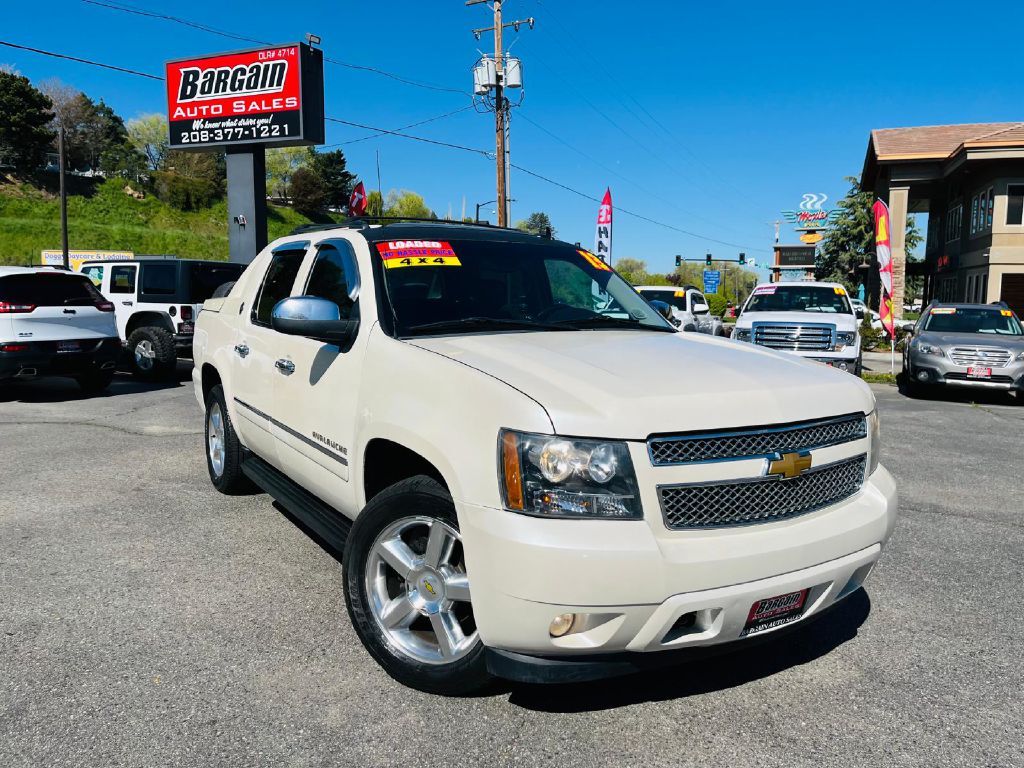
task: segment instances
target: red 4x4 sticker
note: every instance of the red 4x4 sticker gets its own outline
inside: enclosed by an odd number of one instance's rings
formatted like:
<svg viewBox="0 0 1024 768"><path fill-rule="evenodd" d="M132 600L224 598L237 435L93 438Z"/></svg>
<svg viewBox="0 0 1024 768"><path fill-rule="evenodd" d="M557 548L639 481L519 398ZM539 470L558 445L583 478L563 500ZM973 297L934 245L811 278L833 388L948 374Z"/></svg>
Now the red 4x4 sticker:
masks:
<svg viewBox="0 0 1024 768"><path fill-rule="evenodd" d="M423 266L461 266L461 262L456 255L450 243L446 241L407 240L403 241L391 241L377 244L377 248L381 256L384 267L389 269L393 268Z"/></svg>
<svg viewBox="0 0 1024 768"><path fill-rule="evenodd" d="M583 249L578 249L577 251L590 265L596 269L604 271L611 271L610 267L602 260L597 256Z"/></svg>

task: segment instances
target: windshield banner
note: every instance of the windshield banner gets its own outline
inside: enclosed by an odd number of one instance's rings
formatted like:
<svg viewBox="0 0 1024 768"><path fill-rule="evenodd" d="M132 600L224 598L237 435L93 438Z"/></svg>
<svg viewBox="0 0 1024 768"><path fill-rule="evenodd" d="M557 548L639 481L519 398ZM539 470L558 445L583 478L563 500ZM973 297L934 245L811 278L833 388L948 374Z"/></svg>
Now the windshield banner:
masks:
<svg viewBox="0 0 1024 768"><path fill-rule="evenodd" d="M881 200L876 200L873 206L873 211L875 222L875 242L882 292L880 298L879 315L882 323L890 338L894 338L894 319L892 305L892 265L890 235L890 214L887 204Z"/></svg>
<svg viewBox="0 0 1024 768"><path fill-rule="evenodd" d="M610 188L607 188L600 205L597 220L595 240L595 253L606 263L611 264L612 232L612 201Z"/></svg>

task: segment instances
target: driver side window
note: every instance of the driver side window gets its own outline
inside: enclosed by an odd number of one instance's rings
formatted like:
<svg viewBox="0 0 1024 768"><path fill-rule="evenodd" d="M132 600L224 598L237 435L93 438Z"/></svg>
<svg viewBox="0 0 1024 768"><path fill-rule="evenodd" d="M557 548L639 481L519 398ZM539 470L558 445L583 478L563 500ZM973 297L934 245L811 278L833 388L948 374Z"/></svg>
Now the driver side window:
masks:
<svg viewBox="0 0 1024 768"><path fill-rule="evenodd" d="M319 248L305 288L304 295L326 299L338 305L341 319L345 320L358 318L358 300L354 301L349 297L357 275L346 273L346 262L351 265L355 265L355 254L348 241L336 240L328 244L323 244ZM347 249L349 258L344 258L340 249Z"/></svg>

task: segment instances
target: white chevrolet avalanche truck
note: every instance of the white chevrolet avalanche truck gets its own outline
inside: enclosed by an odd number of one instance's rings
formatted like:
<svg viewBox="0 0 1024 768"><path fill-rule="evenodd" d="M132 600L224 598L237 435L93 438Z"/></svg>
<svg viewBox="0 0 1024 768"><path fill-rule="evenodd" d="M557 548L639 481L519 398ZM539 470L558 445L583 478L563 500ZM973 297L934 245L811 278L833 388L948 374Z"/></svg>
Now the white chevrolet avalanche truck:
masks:
<svg viewBox="0 0 1024 768"><path fill-rule="evenodd" d="M795 354L860 376L862 367L859 327L860 317L848 298L845 288L837 283L801 281L760 284L756 286L742 308L733 333L733 339Z"/></svg>
<svg viewBox="0 0 1024 768"><path fill-rule="evenodd" d="M493 676L532 682L593 679L709 653L707 647L746 642L804 623L860 588L893 531L897 502L893 478L879 463L879 430L874 397L864 382L796 357L701 334L680 334L600 258L566 243L484 226L410 222L373 225L356 222L278 239L257 256L226 297L207 300L196 323L194 386L206 416L206 453L210 480L224 494L265 490L342 556L344 592L352 624L370 654L399 682L433 693L462 694L484 687Z"/></svg>

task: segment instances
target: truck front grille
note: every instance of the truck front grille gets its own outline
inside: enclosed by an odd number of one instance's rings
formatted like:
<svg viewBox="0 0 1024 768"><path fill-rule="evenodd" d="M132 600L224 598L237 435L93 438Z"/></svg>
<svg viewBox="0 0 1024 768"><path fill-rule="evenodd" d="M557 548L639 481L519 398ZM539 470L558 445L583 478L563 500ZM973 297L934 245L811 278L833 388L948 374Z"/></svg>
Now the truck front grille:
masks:
<svg viewBox="0 0 1024 768"><path fill-rule="evenodd" d="M1006 367L1012 359L1012 355L1009 350L991 347L974 346L970 347L955 347L950 350L949 355L953 362L959 366L984 367Z"/></svg>
<svg viewBox="0 0 1024 768"><path fill-rule="evenodd" d="M862 414L852 414L830 419L771 426L752 429L725 430L713 433L701 433L651 438L647 444L653 466L664 466L709 461L764 457L786 452L810 450L857 440L867 436L866 417Z"/></svg>
<svg viewBox="0 0 1024 768"><path fill-rule="evenodd" d="M753 327L753 343L775 349L790 351L828 351L832 349L834 342L835 326L821 325L781 324L761 324L755 323Z"/></svg>
<svg viewBox="0 0 1024 768"><path fill-rule="evenodd" d="M767 477L743 480L659 486L658 493L664 521L667 527L674 530L717 528L783 520L806 514L849 498L858 492L864 481L866 455L862 454L853 458L814 468L795 478Z"/></svg>

